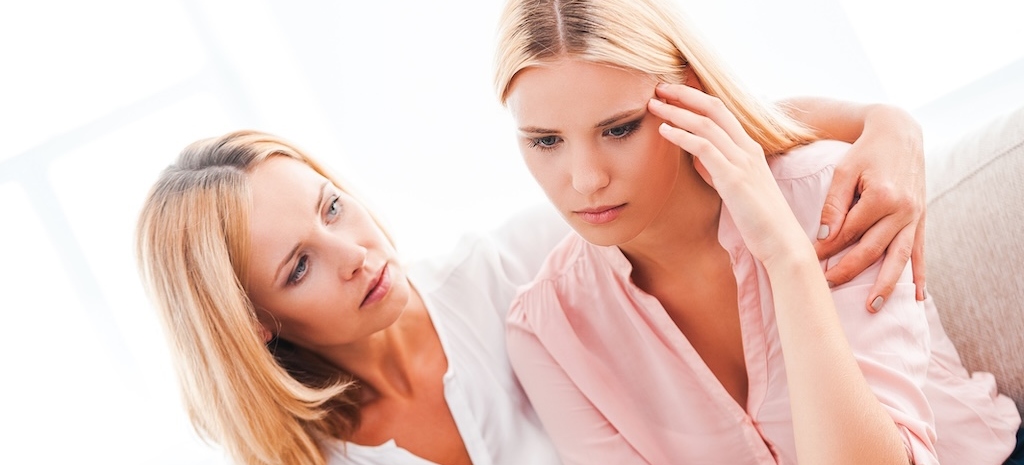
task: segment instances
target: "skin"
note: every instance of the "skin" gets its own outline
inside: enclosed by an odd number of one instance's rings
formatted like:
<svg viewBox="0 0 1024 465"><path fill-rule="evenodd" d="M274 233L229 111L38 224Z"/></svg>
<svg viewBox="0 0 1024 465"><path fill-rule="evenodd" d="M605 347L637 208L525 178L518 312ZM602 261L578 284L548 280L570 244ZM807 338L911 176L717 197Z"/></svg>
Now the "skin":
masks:
<svg viewBox="0 0 1024 465"><path fill-rule="evenodd" d="M508 106L519 125L519 147L529 170L565 220L587 241L600 245L617 245L634 265L633 280L644 290L657 297L706 363L738 403L746 404L747 381L735 297L737 291L728 256L717 240L718 208L717 195L675 146L659 134L658 125L663 121L647 111L647 103L657 82L646 75L623 72L608 73L609 68L568 60L522 71L513 84ZM580 82L603 83L615 92L594 91L598 98L575 92ZM592 224L586 209L616 207L606 215L616 217L608 223ZM700 315L675 310L683 308L682 295L691 305L724 318L710 320ZM683 293L676 283L691 283ZM680 267L678 263L692 263L700 266Z"/></svg>
<svg viewBox="0 0 1024 465"><path fill-rule="evenodd" d="M736 401L745 405L747 378L742 355L735 287L727 254L717 240L718 220L723 203L728 206L750 252L764 264L771 281L791 394L798 457L802 463L908 463L895 425L873 395L858 368L839 322L813 246L806 238L773 179L763 152L719 102L700 91L696 78L691 75L687 86L657 86L650 76L564 57L520 72L511 84L508 103L519 130L519 146L529 169L557 209L583 238L600 245L618 245L632 264L634 283L661 301L666 311ZM601 125L622 113L631 117ZM638 126L630 125L638 111L642 117ZM833 418L845 418L838 426Z"/></svg>
<svg viewBox="0 0 1024 465"><path fill-rule="evenodd" d="M331 363L356 377L363 388L362 421L351 442L377 446L391 439L410 452L437 463L470 464L469 458L444 398L442 379L448 363L422 300L407 279L391 243L361 204L308 166L290 157L274 156L252 170L250 177L253 207L251 218L251 269L246 286L258 314L266 340L275 335L311 350Z"/></svg>
<svg viewBox="0 0 1024 465"><path fill-rule="evenodd" d="M836 169L822 212L821 227L815 248L819 258L824 259L854 244L850 252L826 272L826 280L836 284L846 283L872 263L883 257L882 268L866 302L869 311L877 311L872 305L879 296L884 300L890 296L897 280L909 261L912 265L917 301L925 298L924 222L925 214L924 163L921 128L906 111L889 105L865 105L812 97L795 97L782 102L791 108L790 115L813 128L824 138L852 142L850 154ZM889 156L895 148L909 156ZM854 205L850 204L856 194L861 200Z"/></svg>

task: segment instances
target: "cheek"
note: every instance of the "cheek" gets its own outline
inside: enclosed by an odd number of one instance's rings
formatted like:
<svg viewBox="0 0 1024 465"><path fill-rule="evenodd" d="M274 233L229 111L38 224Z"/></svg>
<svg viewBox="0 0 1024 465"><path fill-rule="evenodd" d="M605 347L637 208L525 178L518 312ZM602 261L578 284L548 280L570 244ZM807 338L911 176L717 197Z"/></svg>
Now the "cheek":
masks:
<svg viewBox="0 0 1024 465"><path fill-rule="evenodd" d="M629 164L625 165L627 170L631 171L635 176L653 182L657 180L674 179L682 159L682 150L677 146L663 138L655 131L651 133L644 134L631 151L633 155Z"/></svg>
<svg viewBox="0 0 1024 465"><path fill-rule="evenodd" d="M553 159L549 156L547 157L543 154L539 154L527 148L521 148L521 152L523 160L528 170L534 179L543 190L549 194L558 190L557 181L559 177L558 168Z"/></svg>

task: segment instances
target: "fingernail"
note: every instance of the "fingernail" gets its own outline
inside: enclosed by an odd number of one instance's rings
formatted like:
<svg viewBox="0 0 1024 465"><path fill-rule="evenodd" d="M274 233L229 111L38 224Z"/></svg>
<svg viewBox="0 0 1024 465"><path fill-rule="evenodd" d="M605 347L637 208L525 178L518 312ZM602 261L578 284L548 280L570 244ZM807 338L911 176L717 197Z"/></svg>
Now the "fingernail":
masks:
<svg viewBox="0 0 1024 465"><path fill-rule="evenodd" d="M818 241L819 240L823 240L827 238L829 234L830 230L829 226L825 224L822 224L819 228L817 236Z"/></svg>
<svg viewBox="0 0 1024 465"><path fill-rule="evenodd" d="M879 311L882 306L884 302L884 300L882 296L878 296L872 301L871 305L872 309L876 312Z"/></svg>
<svg viewBox="0 0 1024 465"><path fill-rule="evenodd" d="M664 89L668 87L668 84L667 84L663 82L660 82L655 86L659 89Z"/></svg>
<svg viewBox="0 0 1024 465"><path fill-rule="evenodd" d="M651 98L650 101L651 104L655 106L658 106L663 105L665 104L661 101L657 99Z"/></svg>
<svg viewBox="0 0 1024 465"><path fill-rule="evenodd" d="M827 284L830 289L834 287L835 287L835 283L831 281L827 281Z"/></svg>

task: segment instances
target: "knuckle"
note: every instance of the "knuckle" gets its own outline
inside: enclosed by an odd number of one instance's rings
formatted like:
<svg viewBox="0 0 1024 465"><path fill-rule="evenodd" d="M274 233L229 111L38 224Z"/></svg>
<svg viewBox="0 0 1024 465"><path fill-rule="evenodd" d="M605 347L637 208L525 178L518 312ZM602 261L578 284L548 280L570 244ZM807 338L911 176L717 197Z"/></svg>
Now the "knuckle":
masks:
<svg viewBox="0 0 1024 465"><path fill-rule="evenodd" d="M889 256L896 258L898 262L902 264L908 262L912 257L914 248L910 245L905 245L901 244L891 248L888 252Z"/></svg>
<svg viewBox="0 0 1024 465"><path fill-rule="evenodd" d="M716 125L712 119L703 115L698 118L697 123L698 127L702 134L708 134Z"/></svg>
<svg viewBox="0 0 1024 465"><path fill-rule="evenodd" d="M834 179L839 178L845 178L849 177L854 172L854 168L850 166L844 164L840 164L835 167L833 177Z"/></svg>
<svg viewBox="0 0 1024 465"><path fill-rule="evenodd" d="M876 186L875 199L881 204L891 206L898 209L907 208L913 208L909 206L911 201L907 196L901 195L902 193L895 184L888 182L884 182Z"/></svg>
<svg viewBox="0 0 1024 465"><path fill-rule="evenodd" d="M825 203L823 208L823 212L832 213L840 213L841 209L839 207L843 202L839 196L835 194L829 194L826 196Z"/></svg>
<svg viewBox="0 0 1024 465"><path fill-rule="evenodd" d="M711 113L717 114L721 114L729 111L727 107L723 101L717 97L712 97L709 103L709 109Z"/></svg>
<svg viewBox="0 0 1024 465"><path fill-rule="evenodd" d="M887 249L887 245L881 245L874 243L862 243L860 248L862 256L867 260L874 261L883 256Z"/></svg>
<svg viewBox="0 0 1024 465"><path fill-rule="evenodd" d="M860 236L860 232L855 231L851 230L841 230L837 237L838 241L843 244L851 244L857 241Z"/></svg>
<svg viewBox="0 0 1024 465"><path fill-rule="evenodd" d="M707 139L703 138L698 138L694 143L694 149L700 153L707 153L711 151L715 148L714 144Z"/></svg>
<svg viewBox="0 0 1024 465"><path fill-rule="evenodd" d="M841 264L829 270L830 281L834 282L838 284L849 282L855 275L844 265L846 264Z"/></svg>

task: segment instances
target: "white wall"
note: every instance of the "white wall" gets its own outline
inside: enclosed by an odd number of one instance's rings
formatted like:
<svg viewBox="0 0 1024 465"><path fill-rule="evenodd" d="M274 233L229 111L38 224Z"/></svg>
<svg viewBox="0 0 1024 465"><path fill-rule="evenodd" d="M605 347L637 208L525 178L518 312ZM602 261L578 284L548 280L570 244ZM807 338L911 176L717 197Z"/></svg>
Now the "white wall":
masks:
<svg viewBox="0 0 1024 465"><path fill-rule="evenodd" d="M5 333L1 339L0 460L42 454L31 463L93 463L223 463L218 454L194 438L181 411L160 331L136 277L132 246L135 215L150 183L188 141L242 127L259 128L290 138L330 163L378 210L409 259L445 252L463 231L487 229L519 209L544 200L517 158L507 115L494 100L490 85L492 31L500 6L496 0L358 2L302 1L95 0L90 2L44 1L0 4L0 126L6 146L0 153L0 307ZM895 103L913 110L935 142L1024 102L1024 34L1017 25L1024 6L1016 0L975 0L969 9L950 1L783 0L774 2L678 0L751 87L769 98L806 94Z"/></svg>

